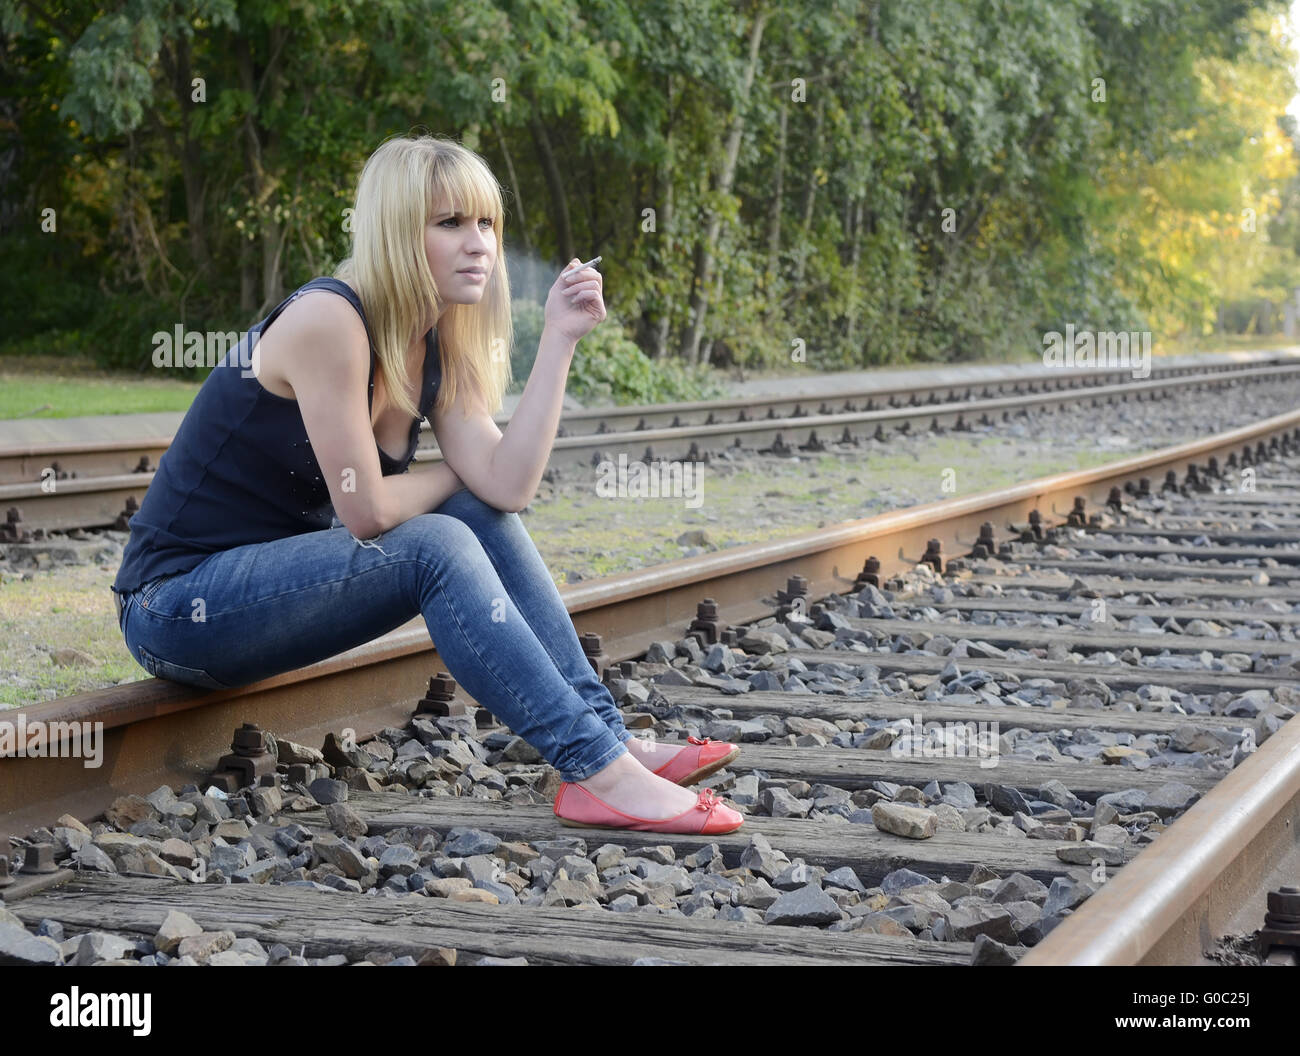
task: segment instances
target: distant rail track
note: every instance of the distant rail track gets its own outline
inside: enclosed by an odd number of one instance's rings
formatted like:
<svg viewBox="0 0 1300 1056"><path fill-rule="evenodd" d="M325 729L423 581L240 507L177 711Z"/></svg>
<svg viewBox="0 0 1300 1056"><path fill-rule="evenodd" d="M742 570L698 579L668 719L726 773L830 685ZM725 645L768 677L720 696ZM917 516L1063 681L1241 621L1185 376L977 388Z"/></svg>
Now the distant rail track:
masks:
<svg viewBox="0 0 1300 1056"><path fill-rule="evenodd" d="M891 436L926 430L962 430L1081 401L1097 406L1121 402L1171 399L1179 393L1268 384L1300 375L1300 361L1269 364L1155 365L1149 378L1137 382L1122 370L1064 370L1049 381L1010 377L981 384L885 387L828 398L768 397L566 412L551 451L550 469L563 471L626 455L631 460L705 461L721 450L813 451L887 441ZM171 438L154 436L85 443L59 442L0 448L0 510L7 511L0 537L13 541L40 537L45 532L107 527L123 529L142 499ZM442 459L426 421L412 471Z"/></svg>

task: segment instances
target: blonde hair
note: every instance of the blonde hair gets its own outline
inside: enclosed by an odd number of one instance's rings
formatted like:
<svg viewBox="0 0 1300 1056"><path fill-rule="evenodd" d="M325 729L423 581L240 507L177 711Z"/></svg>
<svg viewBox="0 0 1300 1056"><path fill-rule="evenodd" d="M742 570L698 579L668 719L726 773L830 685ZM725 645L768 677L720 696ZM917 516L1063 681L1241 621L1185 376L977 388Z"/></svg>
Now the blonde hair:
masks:
<svg viewBox="0 0 1300 1056"><path fill-rule="evenodd" d="M451 304L436 327L442 375L435 407L442 411L454 401L463 386L480 398L490 415L499 411L511 376L510 363L513 337L509 286L503 243L503 201L500 187L485 161L476 153L447 138L423 135L390 137L367 159L359 178L354 209L351 254L337 266L333 276L349 284L360 297L372 335L383 381L391 403L416 418L420 410L408 393L407 350L416 328L442 311L444 304L429 268L425 248L425 228L436 206L444 202L457 212L472 217L492 217L498 253L481 302L473 305Z"/></svg>

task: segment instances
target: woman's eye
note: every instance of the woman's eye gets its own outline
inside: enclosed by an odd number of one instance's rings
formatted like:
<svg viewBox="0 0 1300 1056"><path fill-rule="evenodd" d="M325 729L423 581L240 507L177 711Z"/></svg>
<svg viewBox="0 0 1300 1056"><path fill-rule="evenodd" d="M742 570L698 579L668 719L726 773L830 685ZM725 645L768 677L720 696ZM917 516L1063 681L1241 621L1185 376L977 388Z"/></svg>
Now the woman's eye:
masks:
<svg viewBox="0 0 1300 1056"><path fill-rule="evenodd" d="M481 224L485 220L489 227L493 226L493 219L489 217L485 217L480 220Z"/></svg>

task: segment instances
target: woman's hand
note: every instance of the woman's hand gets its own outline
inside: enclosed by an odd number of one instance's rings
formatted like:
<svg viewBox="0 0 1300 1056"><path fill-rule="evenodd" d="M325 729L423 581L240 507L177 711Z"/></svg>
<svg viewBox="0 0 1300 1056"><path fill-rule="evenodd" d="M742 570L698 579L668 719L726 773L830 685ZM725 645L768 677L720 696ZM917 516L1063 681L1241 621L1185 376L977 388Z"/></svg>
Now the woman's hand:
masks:
<svg viewBox="0 0 1300 1056"><path fill-rule="evenodd" d="M550 290L545 307L545 325L576 343L607 317L603 299L603 277L595 268L589 267L559 276ZM578 258L573 258L566 267L581 263Z"/></svg>

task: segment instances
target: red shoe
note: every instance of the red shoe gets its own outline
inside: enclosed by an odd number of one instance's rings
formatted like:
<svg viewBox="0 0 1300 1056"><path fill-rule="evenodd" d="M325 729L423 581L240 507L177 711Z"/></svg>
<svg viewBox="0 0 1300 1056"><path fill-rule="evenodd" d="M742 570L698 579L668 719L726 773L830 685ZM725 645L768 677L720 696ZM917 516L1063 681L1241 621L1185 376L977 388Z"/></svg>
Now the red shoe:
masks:
<svg viewBox="0 0 1300 1056"><path fill-rule="evenodd" d="M645 819L626 814L611 807L576 783L562 782L553 807L554 814L564 825L572 827L607 828L682 834L719 834L732 832L743 824L744 816L721 802L711 788L700 792L694 805L679 815L663 819Z"/></svg>
<svg viewBox="0 0 1300 1056"><path fill-rule="evenodd" d="M689 735L688 743L699 748L682 748L660 767L652 772L658 776L683 786L692 784L712 774L734 759L739 754L740 746L727 742L717 742L708 738L700 739Z"/></svg>

